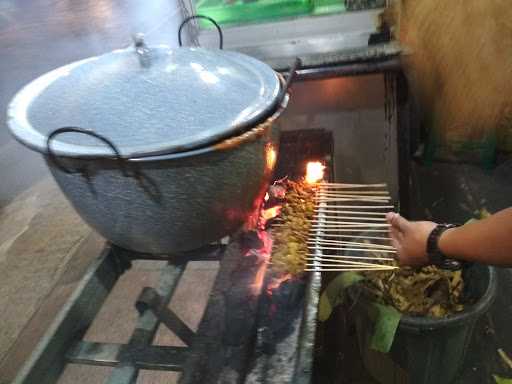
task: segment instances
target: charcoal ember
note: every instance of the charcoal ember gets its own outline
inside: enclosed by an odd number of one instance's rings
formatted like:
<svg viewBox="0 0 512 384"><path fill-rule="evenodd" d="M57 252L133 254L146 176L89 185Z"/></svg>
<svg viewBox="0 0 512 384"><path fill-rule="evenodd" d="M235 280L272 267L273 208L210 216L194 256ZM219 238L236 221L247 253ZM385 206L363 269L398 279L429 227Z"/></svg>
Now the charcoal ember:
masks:
<svg viewBox="0 0 512 384"><path fill-rule="evenodd" d="M275 353L276 345L289 336L294 330L294 319L301 313L302 309L301 304L304 300L305 288L306 283L304 279L300 278L293 278L282 282L271 290L267 290L264 300L265 316L262 325L261 333L263 352L267 354L271 354Z"/></svg>
<svg viewBox="0 0 512 384"><path fill-rule="evenodd" d="M271 198L278 199L278 200L282 200L285 198L286 194L286 188L284 185L280 184L274 184L269 187L269 191L268 191L270 199Z"/></svg>

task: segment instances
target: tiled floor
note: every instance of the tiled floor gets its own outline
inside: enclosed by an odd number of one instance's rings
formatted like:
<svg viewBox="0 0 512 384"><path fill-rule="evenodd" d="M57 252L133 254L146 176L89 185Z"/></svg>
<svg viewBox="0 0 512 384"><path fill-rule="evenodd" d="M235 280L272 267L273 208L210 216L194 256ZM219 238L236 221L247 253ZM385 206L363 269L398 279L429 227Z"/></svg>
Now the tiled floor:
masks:
<svg viewBox="0 0 512 384"><path fill-rule="evenodd" d="M37 310L65 270L70 259L82 241L91 231L81 220L64 198L52 180L48 179L38 183L17 198L10 204L0 210L0 305L3 309L0 313L0 362L29 320Z"/></svg>

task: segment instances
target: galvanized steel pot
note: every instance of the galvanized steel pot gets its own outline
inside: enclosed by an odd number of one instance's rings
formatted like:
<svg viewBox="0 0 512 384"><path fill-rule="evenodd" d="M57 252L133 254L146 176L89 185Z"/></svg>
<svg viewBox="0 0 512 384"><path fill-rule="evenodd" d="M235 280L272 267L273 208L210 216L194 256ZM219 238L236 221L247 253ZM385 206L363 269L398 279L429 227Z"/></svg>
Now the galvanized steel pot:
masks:
<svg viewBox="0 0 512 384"><path fill-rule="evenodd" d="M286 99L281 108L268 120L242 135L227 140L208 148L178 154L158 156L128 161L120 159L72 159L68 157L45 155L47 163L59 186L82 218L103 236L123 248L146 253L161 254L194 249L230 234L241 226L260 204L272 175L277 155L279 132L274 123L286 106Z"/></svg>
<svg viewBox="0 0 512 384"><path fill-rule="evenodd" d="M124 248L145 253L162 254L190 250L219 239L240 227L259 205L270 180L277 156L278 131L274 124L288 103L287 89L293 76L289 76L286 83L267 65L243 54L197 48L147 47L141 37L136 37L134 46L64 66L42 76L23 88L11 102L8 112L8 124L16 139L30 148L42 153L59 186L83 219L107 239Z"/></svg>

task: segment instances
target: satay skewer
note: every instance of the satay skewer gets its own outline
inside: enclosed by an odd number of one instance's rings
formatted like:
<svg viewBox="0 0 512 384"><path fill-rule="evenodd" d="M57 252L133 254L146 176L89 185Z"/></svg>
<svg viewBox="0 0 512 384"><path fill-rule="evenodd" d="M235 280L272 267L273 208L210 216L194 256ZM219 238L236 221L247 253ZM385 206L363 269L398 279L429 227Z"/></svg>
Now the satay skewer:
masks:
<svg viewBox="0 0 512 384"><path fill-rule="evenodd" d="M311 225L315 228L321 227L319 228L326 227L343 227L341 228L348 227L384 227L389 228L391 224L385 223L362 222L335 221L331 220L317 220Z"/></svg>
<svg viewBox="0 0 512 384"><path fill-rule="evenodd" d="M323 208L316 207L314 210L315 212L319 212L319 211L327 213L336 213L340 211L338 211L330 209L329 208L352 209L393 209L396 207L392 205L339 205L331 206L327 205L327 207Z"/></svg>
<svg viewBox="0 0 512 384"><path fill-rule="evenodd" d="M382 188L386 188L387 184L383 183L373 184L359 184L337 183L327 183L321 182L323 183L317 183L316 185L320 187L327 188L331 187L332 188Z"/></svg>
<svg viewBox="0 0 512 384"><path fill-rule="evenodd" d="M358 248L347 246L348 247L339 246L341 247L336 247L316 246L308 245L307 248L311 250L312 249L326 250L343 251L348 251L369 252L376 252L376 248ZM397 251L396 250L388 249L387 250L383 249L379 249L378 252L381 253L397 253Z"/></svg>
<svg viewBox="0 0 512 384"><path fill-rule="evenodd" d="M332 238L343 238L356 239L377 240L382 241L386 241L390 242L392 240L388 237L371 236L344 234L333 234L329 233L331 234L319 234L315 237L319 239Z"/></svg>
<svg viewBox="0 0 512 384"><path fill-rule="evenodd" d="M313 228L309 231L311 232L315 232L316 233L320 231L321 232L337 232L335 233L344 232L374 232L385 233L389 233L389 230L383 229L376 229L354 228ZM330 233L329 235L325 235L327 236L331 236Z"/></svg>
<svg viewBox="0 0 512 384"><path fill-rule="evenodd" d="M348 245L361 246L374 248L381 249L395 249L393 246L389 245L370 243L363 242L341 241L337 240L315 239L310 239L309 241L308 239L308 244L323 244L344 245Z"/></svg>
<svg viewBox="0 0 512 384"><path fill-rule="evenodd" d="M319 222L327 220L343 221L344 220L359 220L378 221L386 221L385 217L379 218L381 217L371 217L351 216L353 217L347 216L338 216L326 215L322 215L322 217L320 218L315 217L310 221L315 222Z"/></svg>

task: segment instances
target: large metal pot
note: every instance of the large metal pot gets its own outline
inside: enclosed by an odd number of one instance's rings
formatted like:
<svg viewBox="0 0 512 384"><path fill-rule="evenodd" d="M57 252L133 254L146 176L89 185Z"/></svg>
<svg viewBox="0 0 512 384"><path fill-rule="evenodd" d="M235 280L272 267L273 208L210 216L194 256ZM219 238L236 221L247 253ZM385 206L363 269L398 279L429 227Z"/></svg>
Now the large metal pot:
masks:
<svg viewBox="0 0 512 384"><path fill-rule="evenodd" d="M49 167L61 189L84 220L106 238L126 249L155 254L194 249L231 233L241 226L260 204L271 177L277 154L279 132L274 123L286 105L286 100L282 107L268 120L245 134L204 149L169 155L163 155L131 161L108 159L73 159L45 155Z"/></svg>
<svg viewBox="0 0 512 384"><path fill-rule="evenodd" d="M185 48L174 50L164 48L150 49L138 40L134 47L69 65L44 75L21 90L12 101L8 113L9 127L16 138L25 145L42 153L59 186L83 219L107 239L124 248L145 253L163 254L194 249L231 233L241 226L260 203L270 179L276 161L278 133L274 123L287 105L286 88L272 70L264 64L240 54ZM173 77L170 85L164 82L167 75ZM49 124L65 128L49 129Z"/></svg>

